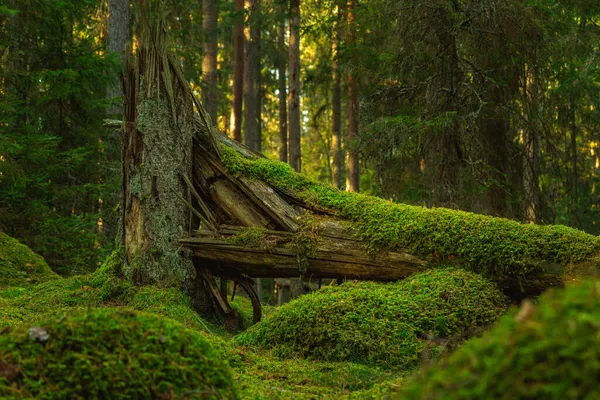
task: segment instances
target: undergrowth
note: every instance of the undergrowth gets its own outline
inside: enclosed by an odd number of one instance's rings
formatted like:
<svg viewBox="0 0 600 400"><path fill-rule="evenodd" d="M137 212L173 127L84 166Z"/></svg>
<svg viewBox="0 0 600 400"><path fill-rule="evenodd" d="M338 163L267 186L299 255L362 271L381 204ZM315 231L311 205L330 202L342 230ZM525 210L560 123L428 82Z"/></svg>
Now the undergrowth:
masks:
<svg viewBox="0 0 600 400"><path fill-rule="evenodd" d="M4 331L0 336L0 398L43 398L47 399L92 398L130 399L135 398L161 398L170 399L181 398L236 399L237 395L228 365L222 362L219 355L203 336L169 319L150 314L115 308L98 308L87 310L81 310L59 318L50 318L33 327L26 325Z"/></svg>
<svg viewBox="0 0 600 400"><path fill-rule="evenodd" d="M222 146L222 160L232 173L262 180L284 191L291 191L311 205L327 209L352 222L358 238L367 243L369 250L373 252L383 249L404 250L416 255L436 258L442 261L459 257L463 266L500 280L516 276L522 276L542 270L546 264L567 264L582 261L598 252L600 248L598 238L578 230L562 226L543 226L531 224L521 224L515 221L442 208L426 208L395 203L375 197L338 190L329 185L315 182L296 172L288 164L262 158L254 160L247 159L231 148Z"/></svg>
<svg viewBox="0 0 600 400"><path fill-rule="evenodd" d="M471 272L450 268L441 268L414 275L402 281L385 284L369 282L351 283L324 288L311 294L303 296L278 308L261 322L235 338L237 344L261 348L272 349L275 355L286 358L299 357L330 361L348 361L410 370L418 366L424 357L435 357L449 344L456 345L494 322L507 306L507 299L494 284ZM432 344L428 339L446 338Z"/></svg>
<svg viewBox="0 0 600 400"><path fill-rule="evenodd" d="M597 352L600 347L600 281L589 281L577 286L568 287L563 290L553 290L543 295L537 304L527 303L520 310L508 314L499 321L495 328L480 338L472 340L440 364L426 371L397 393L397 399L480 399L484 398L507 399L600 399L600 386L597 381L600 374L600 359Z"/></svg>

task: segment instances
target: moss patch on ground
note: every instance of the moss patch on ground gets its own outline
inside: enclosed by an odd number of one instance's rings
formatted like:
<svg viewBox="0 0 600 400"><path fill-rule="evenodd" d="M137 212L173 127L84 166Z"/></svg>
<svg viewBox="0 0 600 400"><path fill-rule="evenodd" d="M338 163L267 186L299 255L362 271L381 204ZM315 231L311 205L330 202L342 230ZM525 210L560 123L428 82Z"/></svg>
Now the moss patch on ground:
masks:
<svg viewBox="0 0 600 400"><path fill-rule="evenodd" d="M28 247L22 244L17 240L0 231L0 288L13 286L15 287L32 285L42 283L47 281L61 279L58 275L52 271L41 256L35 253Z"/></svg>
<svg viewBox="0 0 600 400"><path fill-rule="evenodd" d="M220 360L220 355L201 335L168 319L124 309L98 308L74 313L68 316L46 320L34 327L26 325L0 334L0 398L34 397L39 398L163 398L167 399L192 398L237 399L229 367Z"/></svg>
<svg viewBox="0 0 600 400"><path fill-rule="evenodd" d="M519 310L503 317L495 328L482 337L469 342L439 365L424 372L397 394L397 399L480 399L484 398L507 399L585 399L600 398L600 387L598 380L600 373L600 358L598 352L600 345L600 281L589 281L580 285L552 291L542 296L537 304L527 303Z"/></svg>
<svg viewBox="0 0 600 400"><path fill-rule="evenodd" d="M499 280L541 271L547 263L567 264L582 261L600 251L600 243L597 237L578 230L562 226L544 226L529 224L521 224L515 221L442 208L427 208L394 203L380 198L342 191L325 184L317 183L296 172L287 164L262 158L254 160L245 158L234 150L224 145L221 159L232 173L263 180L284 191L290 191L311 205L327 209L352 222L359 238L365 242L372 251L383 249L398 250L403 249L420 256L433 256L442 261L458 257L464 266Z"/></svg>
<svg viewBox="0 0 600 400"><path fill-rule="evenodd" d="M138 287L133 286L119 274L122 263L122 254L116 250L98 270L91 274L50 281L39 285L22 288L12 288L0 289L0 329L24 323L30 323L56 316L69 315L72 311L94 307L127 307L137 310L155 313L175 320L194 330L223 334L223 329L200 317L189 305L189 298L178 288L161 288L152 286Z"/></svg>
<svg viewBox="0 0 600 400"><path fill-rule="evenodd" d="M398 372L377 367L348 362L318 362L301 359L293 359L281 360L268 351L252 351L240 347L238 351L238 359L232 363L235 378L238 382L241 398L249 400L264 399L343 399L358 391L368 392L375 389L389 380L398 376Z"/></svg>
<svg viewBox="0 0 600 400"><path fill-rule="evenodd" d="M273 350L274 354L281 357L306 357L327 361L346 361L397 368L412 369L418 366L423 357L434 357L450 342L457 344L496 321L507 305L507 299L493 283L471 272L450 268L441 268L414 275L402 281L386 284L369 282L351 283L324 288L311 294L303 296L275 310L263 321L236 337L237 344ZM448 338L432 345L427 338Z"/></svg>

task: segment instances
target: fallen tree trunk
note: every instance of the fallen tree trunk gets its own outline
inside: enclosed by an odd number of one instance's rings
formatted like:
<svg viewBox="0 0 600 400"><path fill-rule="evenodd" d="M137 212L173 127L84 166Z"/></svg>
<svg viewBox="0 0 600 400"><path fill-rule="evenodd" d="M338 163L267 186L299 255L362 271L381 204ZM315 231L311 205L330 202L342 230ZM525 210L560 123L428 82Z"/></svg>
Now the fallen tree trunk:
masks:
<svg viewBox="0 0 600 400"><path fill-rule="evenodd" d="M241 243L236 238L243 234L244 230L237 227L224 227L218 236L203 231L194 237L182 240L185 245L195 250L195 256L205 260L214 262L214 274L222 274L223 268L256 278L261 277L273 278L284 277L298 277L300 273L311 279L332 278L390 281L400 279L429 267L429 263L406 253L383 251L374 256L368 254L355 239L348 235L321 235L311 249L300 250L295 242L298 236L284 231L263 230L257 231L259 236L254 243ZM302 262L299 258L304 258L305 267L302 271Z"/></svg>
<svg viewBox="0 0 600 400"><path fill-rule="evenodd" d="M549 287L561 285L579 275L597 274L600 256L597 237L563 226L539 226L448 209L431 209L394 203L373 197L339 191L331 186L314 182L280 162L268 160L219 134L214 141L221 142L221 154L217 157L209 152L201 151L195 154L195 173L202 176L195 181L202 184L202 191L207 194L203 200L216 216L217 229L200 231L182 241L216 275L238 274L253 277L291 277L365 279L383 281L401 279L413 273L441 265L457 265L480 273L494 280L514 299L537 295ZM253 241L246 240L249 232L241 227L256 228ZM310 252L296 244L303 242L312 242Z"/></svg>
<svg viewBox="0 0 600 400"><path fill-rule="evenodd" d="M166 275L184 275L198 291L213 297L209 302L231 322L236 316L214 278L232 279L249 292L256 308L260 307L250 277L290 277L395 280L432 267L451 264L478 272L494 280L513 298L537 295L548 287L560 285L580 274L596 274L600 263L600 249L597 237L562 226L525 225L514 221L447 209L431 209L394 203L379 198L341 191L328 185L317 183L294 171L286 164L267 159L220 133L183 80L179 66L162 48L153 53L141 53L140 64L158 61L157 67L130 69L126 86L128 108L126 129L125 174L125 245L129 264L140 266L132 275L140 284L151 279L163 281L164 264L161 259L165 254L181 262L172 264ZM178 154L168 154L173 146L156 146L153 137L174 141L170 136L184 131L192 138L191 158L187 158L188 150L179 148ZM190 265L178 244L193 250L195 274L186 271L174 271L173 266L186 269ZM151 112L151 100L163 104L162 113ZM168 252L157 245L167 231ZM154 86L159 94L163 85L166 91L160 95L148 95ZM156 213L158 204L174 214ZM147 161L170 159L171 164ZM182 236L176 246L169 240ZM140 71L144 71L144 86L140 82ZM137 202L141 203L142 213L136 211ZM162 228L166 222L172 225L168 230Z"/></svg>

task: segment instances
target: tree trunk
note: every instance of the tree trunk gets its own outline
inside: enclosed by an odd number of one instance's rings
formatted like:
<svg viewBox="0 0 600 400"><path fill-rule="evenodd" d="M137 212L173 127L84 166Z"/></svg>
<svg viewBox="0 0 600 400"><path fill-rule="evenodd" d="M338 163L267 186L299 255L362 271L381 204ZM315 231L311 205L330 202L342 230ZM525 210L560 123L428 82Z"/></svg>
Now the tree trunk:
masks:
<svg viewBox="0 0 600 400"><path fill-rule="evenodd" d="M354 192L360 192L360 186L359 157L356 147L356 141L358 137L358 81L352 70L348 73L348 95L349 99L348 112L348 142L349 146L347 166L347 183L346 190ZM348 31L348 43L350 47L355 46L356 40L355 0L348 0L347 5Z"/></svg>
<svg viewBox="0 0 600 400"><path fill-rule="evenodd" d="M202 24L204 37L203 50L204 53L202 65L202 77L203 81L202 88L202 102L206 110L212 121L216 124L217 118L217 58L217 38L218 0L203 0L202 6L203 10L203 20Z"/></svg>
<svg viewBox="0 0 600 400"><path fill-rule="evenodd" d="M183 287L190 296L192 308L205 314L213 314L215 310L207 285L210 281L202 278L195 268L190 251L180 246L179 239L189 235L193 222L189 207L192 202L192 193L189 185L192 169L193 140L199 141L199 117L194 111L195 99L178 63L167 53L166 30L161 16L164 10L158 9L159 20L141 25L140 32L141 46L137 49L135 60L129 63L123 80L125 97L125 113L123 157L123 204L122 227L125 258L124 273L136 285L157 284ZM216 131L203 108L198 104L204 125L211 127L210 133ZM147 4L140 3L140 12L147 21L152 14ZM217 152L212 141L204 139L202 147Z"/></svg>
<svg viewBox="0 0 600 400"><path fill-rule="evenodd" d="M486 214L495 216L510 217L510 211L508 206L509 182L507 182L509 157L508 152L507 124L503 113L506 95L505 96L503 87L496 86L490 89L490 102L489 106L485 107L483 113L485 116L479 123L479 129L480 141L483 145L483 156L485 163L490 169L489 173L490 177L489 188L482 197L481 211Z"/></svg>
<svg viewBox="0 0 600 400"><path fill-rule="evenodd" d="M571 172L570 182L571 180L571 226L575 227L579 227L579 192L578 188L579 184L578 169L578 155L577 142L578 128L576 120L575 107L573 103L571 102L568 107L571 132L570 139Z"/></svg>
<svg viewBox="0 0 600 400"><path fill-rule="evenodd" d="M463 164L464 153L458 123L454 117L449 118L453 118L444 132L434 137L428 147L424 171L424 176L430 191L430 205L451 208L457 208L462 201L459 197L461 181L461 171ZM462 72L459 64L456 33L454 29L451 14L454 10L450 11L446 8L451 5L441 5L439 11L440 16L438 26L435 33L438 44L438 70L429 90L427 101L433 109L439 110L440 115L457 113L458 108L456 92L462 77Z"/></svg>
<svg viewBox="0 0 600 400"><path fill-rule="evenodd" d="M254 58L255 64L254 71L255 69L256 111L255 115L256 123L255 147L254 150L258 152L262 152L262 104L263 96L261 62L262 58L261 51L261 35L262 13L260 0L255 0L254 21L254 24L252 32L253 38L253 42L255 46L255 51Z"/></svg>
<svg viewBox="0 0 600 400"><path fill-rule="evenodd" d="M300 100L300 0L290 0L289 46L288 78L289 80L289 98L288 102L289 110L289 163L295 171L301 171L301 123Z"/></svg>
<svg viewBox="0 0 600 400"><path fill-rule="evenodd" d="M342 179L343 159L342 155L341 126L341 88L340 65L339 55L341 15L340 4L336 4L335 9L335 13L333 25L332 54L332 146L332 153L333 163L332 167L333 185L341 189L343 185Z"/></svg>
<svg viewBox="0 0 600 400"><path fill-rule="evenodd" d="M523 143L524 147L523 158L523 186L524 200L523 207L524 221L530 223L538 223L540 219L539 210L539 188L538 184L539 174L540 150L540 140L538 131L539 107L539 89L534 71L526 67L525 72L524 96L526 107L528 124L523 134Z"/></svg>
<svg viewBox="0 0 600 400"><path fill-rule="evenodd" d="M282 20L279 24L277 29L279 53L278 60L279 102L279 135L280 139L279 160L285 163L288 163L288 149L287 98L286 65L286 59L285 55L287 52L285 42L285 20L282 15ZM281 12L283 16L283 10Z"/></svg>
<svg viewBox="0 0 600 400"><path fill-rule="evenodd" d="M234 46L233 69L234 78L233 87L233 102L232 107L233 111L232 115L233 119L232 123L233 127L233 139L239 142L242 142L242 115L243 97L244 75L244 21L241 15L244 10L244 0L235 0L235 11L237 15L234 27Z"/></svg>
<svg viewBox="0 0 600 400"><path fill-rule="evenodd" d="M244 29L245 48L244 69L244 84L243 88L244 96L244 122L245 126L244 135L244 143L250 148L257 152L261 152L261 135L260 126L261 120L260 97L260 7L260 0L245 0L245 9L248 17Z"/></svg>
<svg viewBox="0 0 600 400"><path fill-rule="evenodd" d="M108 36L108 52L119 54L122 67L124 67L127 57L127 49L130 41L129 26L129 15L130 7L129 0L110 0L109 5ZM121 96L121 84L119 80L116 80L113 85L109 85L107 92L107 99L112 100ZM113 106L109 109L109 114L114 115L122 115L124 106L120 103Z"/></svg>
<svg viewBox="0 0 600 400"><path fill-rule="evenodd" d="M164 63L159 45L150 41L138 50L134 64L129 66L125 81L125 90L127 94L125 135L123 161L123 226L127 273L135 284L145 284L175 280L184 282L195 276L190 255L178 246L178 239L187 234L190 227L189 211L180 197L187 198L189 191L182 178L191 174L191 156L193 132L193 111L192 104L178 79L169 61ZM169 92L164 88L172 88Z"/></svg>
<svg viewBox="0 0 600 400"><path fill-rule="evenodd" d="M244 79L243 86L244 108L244 144L253 150L257 150L256 135L257 135L256 122L256 72L255 57L256 47L254 31L254 24L256 0L245 0L245 11L247 15L247 19L244 28Z"/></svg>

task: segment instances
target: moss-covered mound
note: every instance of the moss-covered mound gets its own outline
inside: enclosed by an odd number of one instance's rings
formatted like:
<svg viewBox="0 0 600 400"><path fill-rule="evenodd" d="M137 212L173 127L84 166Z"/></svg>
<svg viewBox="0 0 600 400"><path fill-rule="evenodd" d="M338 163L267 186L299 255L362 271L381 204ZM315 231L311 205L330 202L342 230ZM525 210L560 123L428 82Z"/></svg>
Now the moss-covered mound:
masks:
<svg viewBox="0 0 600 400"><path fill-rule="evenodd" d="M51 399L84 398L130 399L135 398L220 398L235 399L237 395L234 389L229 367L221 361L219 353L199 334L165 318L123 309L102 308L79 312L59 319L51 319L36 326L23 326L0 335L0 398L34 397Z"/></svg>
<svg viewBox="0 0 600 400"><path fill-rule="evenodd" d="M61 278L57 274L52 271L41 256L35 253L29 248L18 241L2 232L0 232L0 288L13 286L14 287L22 287L32 284L36 284Z"/></svg>
<svg viewBox="0 0 600 400"><path fill-rule="evenodd" d="M150 286L142 287L132 286L127 280L120 276L121 253L116 250L93 274L69 277L23 288L11 288L0 289L0 329L26 323L33 323L50 317L68 315L74 311L95 307L120 306L153 313L165 316L181 323L187 327L198 331L217 332L221 334L222 330L199 316L189 305L189 298L178 288L162 288Z"/></svg>
<svg viewBox="0 0 600 400"><path fill-rule="evenodd" d="M417 366L424 349L431 347L426 338L447 338L456 343L476 333L478 329L494 322L507 306L506 297L497 289L496 285L473 273L457 269L443 268L414 275L400 282L384 284L370 282L350 283L324 288L312 294L303 296L275 310L263 321L236 337L236 343L273 349L281 357L297 356L332 361L350 361L388 366L411 368Z"/></svg>
<svg viewBox="0 0 600 400"><path fill-rule="evenodd" d="M498 280L516 276L522 276L542 270L545 264L556 263L564 265L581 261L600 252L599 238L578 230L562 226L545 226L519 223L515 221L442 208L427 208L394 203L380 198L338 190L329 185L317 183L296 172L287 164L272 160L262 159L251 160L244 157L231 148L224 146L222 150L222 160L232 173L263 180L282 190L294 192L297 196L312 205L333 211L343 218L352 222L359 238L370 246L372 250L384 249L401 249L420 256L434 256L440 260L457 258L464 266Z"/></svg>
<svg viewBox="0 0 600 400"><path fill-rule="evenodd" d="M482 337L471 341L439 365L418 376L397 398L408 399L594 399L600 398L600 281L591 281L578 286L549 292L541 297L538 305L526 303L521 309L502 318L494 329Z"/></svg>

